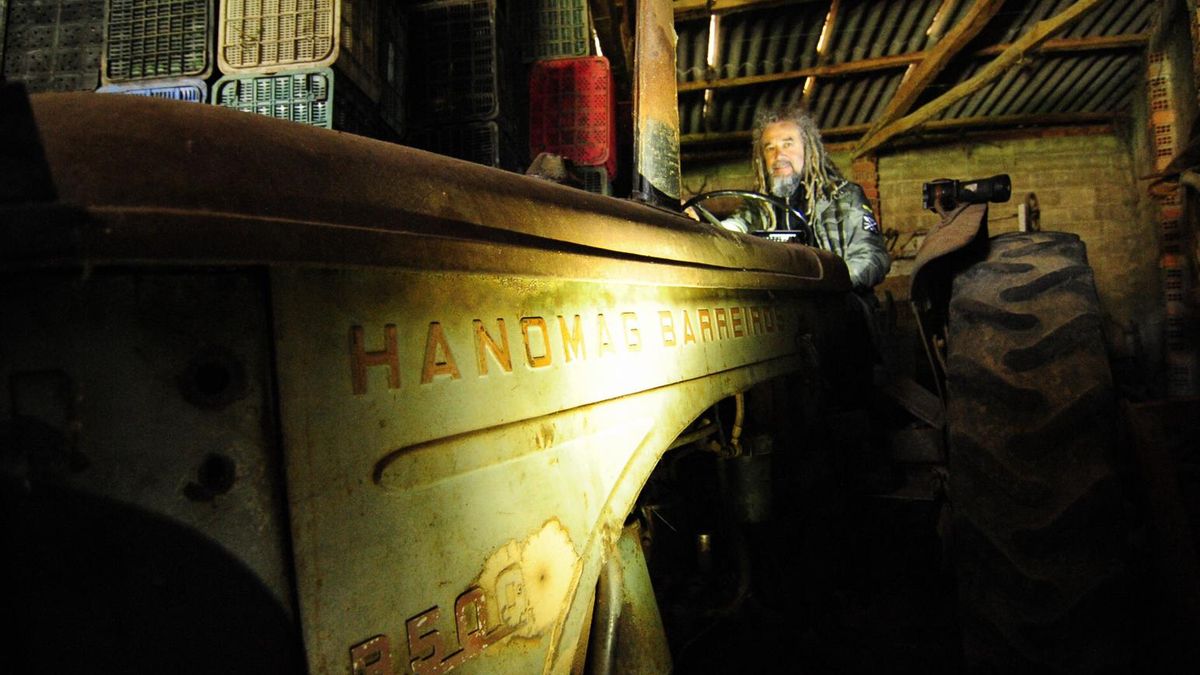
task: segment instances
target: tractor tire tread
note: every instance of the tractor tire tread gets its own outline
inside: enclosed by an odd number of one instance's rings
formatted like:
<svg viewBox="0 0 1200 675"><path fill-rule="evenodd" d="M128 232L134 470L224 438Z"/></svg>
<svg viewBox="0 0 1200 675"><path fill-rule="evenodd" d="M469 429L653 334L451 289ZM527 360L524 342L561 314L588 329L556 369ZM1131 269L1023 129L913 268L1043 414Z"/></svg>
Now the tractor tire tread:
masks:
<svg viewBox="0 0 1200 675"><path fill-rule="evenodd" d="M1002 235L991 240L987 258L956 275L949 307L947 366L950 496L953 513L953 536L967 664L971 672L1119 672L1127 663L1121 607L1125 505L1115 467L1115 398L1103 343L1101 315L1084 243L1072 234L1041 232Z"/></svg>

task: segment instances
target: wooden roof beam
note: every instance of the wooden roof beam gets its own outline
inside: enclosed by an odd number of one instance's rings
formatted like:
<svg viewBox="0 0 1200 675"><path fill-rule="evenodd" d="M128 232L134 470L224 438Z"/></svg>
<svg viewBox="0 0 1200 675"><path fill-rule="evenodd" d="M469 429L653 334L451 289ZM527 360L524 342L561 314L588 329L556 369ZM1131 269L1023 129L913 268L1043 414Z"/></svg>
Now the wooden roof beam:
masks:
<svg viewBox="0 0 1200 675"><path fill-rule="evenodd" d="M866 59L838 64L822 65L795 70L763 75L680 83L679 92L736 87L817 76L823 77L885 70L908 65L921 59L925 52L912 53Z"/></svg>
<svg viewBox="0 0 1200 675"><path fill-rule="evenodd" d="M763 75L680 83L679 92L736 87L805 78L809 76L829 77L893 69L919 62L929 56L927 50L859 60ZM1117 49L1143 48L1149 43L1149 33L1129 34L1048 40L1036 51L1041 54L1098 51ZM1012 44L999 44L972 52L971 57L991 57L1002 53Z"/></svg>
<svg viewBox="0 0 1200 675"><path fill-rule="evenodd" d="M921 95L954 57L989 23L1003 4L1003 0L976 0L966 13L928 53L927 57L912 67L906 74L895 94L889 101L884 110L860 142L865 146L879 130L908 113Z"/></svg>
<svg viewBox="0 0 1200 675"><path fill-rule="evenodd" d="M862 140L854 152L855 157L861 156L879 147L891 139L920 127L961 99L975 92L1017 64L1029 53L1035 50L1053 35L1069 26L1105 0L1079 0L1054 17L1039 22L975 75L957 85L941 96L923 106L918 110L879 129Z"/></svg>
<svg viewBox="0 0 1200 675"><path fill-rule="evenodd" d="M817 58L816 63L818 67L828 65L832 55L831 46L840 16L840 0L831 0L821 31L817 46ZM803 94L804 105L809 107L815 94L816 76L811 74L805 83Z"/></svg>
<svg viewBox="0 0 1200 675"><path fill-rule="evenodd" d="M794 0L673 0L672 5L675 21L700 18L713 14L724 14L734 12L777 7L782 6L818 2L827 2L825 0Z"/></svg>
<svg viewBox="0 0 1200 675"><path fill-rule="evenodd" d="M1131 33L1129 34L1094 36L1075 38L1062 38L1046 40L1035 52L1043 54L1052 53L1098 51L1115 49L1144 48L1150 41L1150 33ZM973 57L989 57L998 56L1011 47L1013 43L1004 43L977 50L971 53Z"/></svg>
<svg viewBox="0 0 1200 675"><path fill-rule="evenodd" d="M1123 115L1113 112L1073 112L1069 113L1051 113L996 116L983 116L932 121L922 127L922 131L937 132L981 128L1044 127L1107 124L1120 119ZM750 149L748 144L751 138L749 131L681 135L681 145L691 146L716 145L737 142L747 142L745 154L749 159ZM863 133L870 125L861 124L841 127L833 127L822 130L822 138L847 138ZM825 143L826 147L837 145L839 150L851 150L851 143Z"/></svg>
<svg viewBox="0 0 1200 675"><path fill-rule="evenodd" d="M625 101L630 100L632 88L632 26L627 10L627 3L622 0L588 0L594 27L603 52L609 61L618 100Z"/></svg>

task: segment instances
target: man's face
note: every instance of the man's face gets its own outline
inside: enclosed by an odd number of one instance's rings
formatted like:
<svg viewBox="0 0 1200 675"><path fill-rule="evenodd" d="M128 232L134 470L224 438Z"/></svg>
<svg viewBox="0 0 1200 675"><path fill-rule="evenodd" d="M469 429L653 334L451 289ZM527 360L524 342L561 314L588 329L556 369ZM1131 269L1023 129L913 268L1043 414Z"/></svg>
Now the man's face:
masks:
<svg viewBox="0 0 1200 675"><path fill-rule="evenodd" d="M763 158L771 178L785 178L799 175L804 163L804 151L799 126L793 121L779 121L766 125L761 138Z"/></svg>

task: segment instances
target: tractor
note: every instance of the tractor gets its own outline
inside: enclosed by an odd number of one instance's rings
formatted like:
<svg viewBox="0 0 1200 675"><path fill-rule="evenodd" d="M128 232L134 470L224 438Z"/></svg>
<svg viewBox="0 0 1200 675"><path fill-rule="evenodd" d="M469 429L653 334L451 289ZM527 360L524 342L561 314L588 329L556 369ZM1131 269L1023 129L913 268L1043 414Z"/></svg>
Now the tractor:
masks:
<svg viewBox="0 0 1200 675"><path fill-rule="evenodd" d="M0 101L7 145L0 215L0 370L8 394L0 414L6 591L14 622L4 654L15 673L67 663L102 672L404 673L663 672L706 620L746 609L757 552L769 547L807 559L788 512L833 475L821 421L872 385L872 368L842 369L846 347L867 340L870 318L851 310L846 265L826 250L735 233L664 210L390 144L208 106L89 94L26 95L7 86ZM987 237L986 205L952 182L933 189L944 222L922 251L913 292L942 394L954 546L968 660L1010 670L1024 663L1086 670L1121 662L1107 631L1120 578L1120 501L1110 457L1112 399L1090 270L1077 237L1043 232Z"/></svg>

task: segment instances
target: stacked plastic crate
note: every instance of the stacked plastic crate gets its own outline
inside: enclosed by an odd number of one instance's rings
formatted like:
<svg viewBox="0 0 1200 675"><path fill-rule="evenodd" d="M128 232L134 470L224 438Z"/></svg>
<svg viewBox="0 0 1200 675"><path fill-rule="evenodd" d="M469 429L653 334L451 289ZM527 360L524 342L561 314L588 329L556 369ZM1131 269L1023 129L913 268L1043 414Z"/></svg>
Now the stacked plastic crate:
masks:
<svg viewBox="0 0 1200 675"><path fill-rule="evenodd" d="M529 149L531 157L544 152L560 155L571 161L588 191L611 195L611 183L616 171L614 96L611 73L607 58L589 55L591 43L587 0L536 0L530 3L525 18L525 56L533 62L530 73Z"/></svg>
<svg viewBox="0 0 1200 675"><path fill-rule="evenodd" d="M510 35L507 15L498 10L495 0L439 0L416 5L410 8L410 54L419 55L420 63L410 69L412 144L437 153L486 165L516 170L523 167L525 159L520 142L518 121L524 119L512 94L516 77L501 47L506 44Z"/></svg>
<svg viewBox="0 0 1200 675"><path fill-rule="evenodd" d="M104 37L100 74L104 85L98 91L145 95L201 103L207 98L206 80L213 72L212 45L212 24L215 0L107 0L104 27Z"/></svg>
<svg viewBox="0 0 1200 675"><path fill-rule="evenodd" d="M405 129L405 95L407 75L408 43L407 14L403 12L397 0L383 0L378 39L379 72L381 83L381 91L379 103L379 113L384 123L397 138L403 137Z"/></svg>
<svg viewBox="0 0 1200 675"><path fill-rule="evenodd" d="M52 91L92 91L98 86L104 24L105 0L8 0L0 9L7 3L7 11L0 19L4 77L9 81L22 83L29 92Z"/></svg>
<svg viewBox="0 0 1200 675"><path fill-rule="evenodd" d="M1183 230L1184 216L1182 188L1177 184L1155 196L1159 212L1166 321L1166 354L1168 395L1175 397L1195 396L1200 386L1200 366L1194 328L1196 319L1191 290L1193 271ZM1147 77L1150 113L1150 129L1155 171L1164 171L1181 148L1176 112L1170 91L1171 63L1161 51L1149 54Z"/></svg>
<svg viewBox="0 0 1200 675"><path fill-rule="evenodd" d="M379 110L384 88L394 88L403 78L384 81L385 57L379 53L380 32L395 40L396 27L390 24L380 31L385 19L397 24L402 18L396 11L382 12L378 0L222 0L218 20L218 65L225 75L213 86L212 103L278 118L375 137L394 137L400 133L398 118L389 124ZM402 54L403 44L391 44L388 55ZM388 96L399 97L401 92L391 91Z"/></svg>

